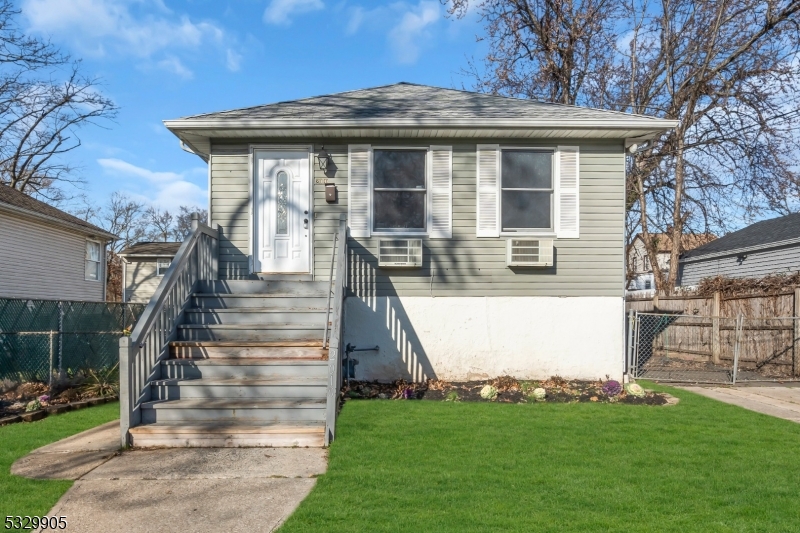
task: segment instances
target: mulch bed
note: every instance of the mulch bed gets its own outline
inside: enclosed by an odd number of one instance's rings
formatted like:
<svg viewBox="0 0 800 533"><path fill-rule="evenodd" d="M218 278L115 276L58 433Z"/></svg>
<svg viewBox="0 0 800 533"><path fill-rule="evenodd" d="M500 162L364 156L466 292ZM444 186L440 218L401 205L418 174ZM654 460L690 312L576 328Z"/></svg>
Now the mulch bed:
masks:
<svg viewBox="0 0 800 533"><path fill-rule="evenodd" d="M17 386L0 394L0 420L15 415L24 415L29 402L46 396L48 400L40 400L42 410L48 410L52 412L57 412L59 407L97 399L95 395L82 390L82 386L68 386L60 389L54 389L51 394L47 383L37 382L28 382Z"/></svg>
<svg viewBox="0 0 800 533"><path fill-rule="evenodd" d="M349 385L342 388L343 399L405 399L412 400L523 403L549 402L554 403L585 403L589 402L630 404L637 405L664 405L670 403L671 395L647 391L644 397L638 397L628 394L624 390L616 396L608 396L602 390L604 381L567 380L556 376L542 381L520 381L507 376L485 381L449 382L438 380L429 380L423 383L410 383L403 380L387 383L359 381L351 380ZM483 399L479 393L487 385L493 385L497 390L497 397L492 400ZM543 388L546 392L545 398L541 400L534 399L531 392L536 388Z"/></svg>

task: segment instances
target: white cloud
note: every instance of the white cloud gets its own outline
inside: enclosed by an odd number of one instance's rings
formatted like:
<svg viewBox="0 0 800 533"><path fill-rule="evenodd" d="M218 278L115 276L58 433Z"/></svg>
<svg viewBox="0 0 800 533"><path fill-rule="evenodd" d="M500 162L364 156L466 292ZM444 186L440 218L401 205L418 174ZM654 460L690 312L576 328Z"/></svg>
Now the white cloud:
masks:
<svg viewBox="0 0 800 533"><path fill-rule="evenodd" d="M361 26L365 18L365 13L363 7L358 6L351 10L350 19L348 22L346 29L346 34L351 35L355 34Z"/></svg>
<svg viewBox="0 0 800 533"><path fill-rule="evenodd" d="M212 22L194 21L187 16L174 14L159 0L22 0L22 13L28 20L30 30L65 40L83 55L126 57L131 56L146 60L168 52L174 54L177 50L194 51L204 45L219 47L230 46L230 39L222 28ZM187 71L179 69L171 70L184 77Z"/></svg>
<svg viewBox="0 0 800 533"><path fill-rule="evenodd" d="M320 0L271 0L264 13L264 21L271 24L282 24L286 25L291 23L291 17L294 15L320 10L324 8L324 3Z"/></svg>
<svg viewBox="0 0 800 533"><path fill-rule="evenodd" d="M229 48L226 53L226 65L229 70L233 72L239 71L241 64L242 56L233 50Z"/></svg>
<svg viewBox="0 0 800 533"><path fill-rule="evenodd" d="M170 56L162 60L158 61L157 66L160 69L175 74L184 79L192 79L194 75L192 71L188 68L175 56Z"/></svg>
<svg viewBox="0 0 800 533"><path fill-rule="evenodd" d="M421 52L422 43L432 37L430 27L441 19L440 4L435 1L421 1L418 5L403 14L398 24L391 29L387 36L391 47L398 61L404 64L412 64L417 60Z"/></svg>
<svg viewBox="0 0 800 533"><path fill-rule="evenodd" d="M97 159L98 164L110 175L128 180L138 181L136 188L126 192L133 198L172 212L178 210L180 205L194 205L202 207L207 206L208 198L206 190L189 180L190 175L206 176L207 169L200 167L179 173L175 172L154 171L134 165L123 160L115 158Z"/></svg>

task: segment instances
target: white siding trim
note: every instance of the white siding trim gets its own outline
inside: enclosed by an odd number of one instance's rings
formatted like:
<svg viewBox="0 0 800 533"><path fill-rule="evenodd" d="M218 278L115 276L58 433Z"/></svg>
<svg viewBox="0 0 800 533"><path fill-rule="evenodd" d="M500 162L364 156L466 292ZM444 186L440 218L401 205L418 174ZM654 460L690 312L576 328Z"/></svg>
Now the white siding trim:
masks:
<svg viewBox="0 0 800 533"><path fill-rule="evenodd" d="M453 194L452 189L453 185L452 164L453 157L452 146L440 146L432 145L429 150L428 195L428 216L427 227L430 238L448 239L452 238L452 204Z"/></svg>
<svg viewBox="0 0 800 533"><path fill-rule="evenodd" d="M348 225L352 237L367 238L371 236L372 219L371 214L373 174L372 145L348 145Z"/></svg>
<svg viewBox="0 0 800 533"><path fill-rule="evenodd" d="M580 234L579 228L580 224L579 179L579 152L579 146L559 146L557 153L556 192L555 223L556 233L559 239L570 239L579 238Z"/></svg>
<svg viewBox="0 0 800 533"><path fill-rule="evenodd" d="M500 172L500 150L498 144L478 144L477 149L477 159L476 237L500 237L500 189L501 185Z"/></svg>

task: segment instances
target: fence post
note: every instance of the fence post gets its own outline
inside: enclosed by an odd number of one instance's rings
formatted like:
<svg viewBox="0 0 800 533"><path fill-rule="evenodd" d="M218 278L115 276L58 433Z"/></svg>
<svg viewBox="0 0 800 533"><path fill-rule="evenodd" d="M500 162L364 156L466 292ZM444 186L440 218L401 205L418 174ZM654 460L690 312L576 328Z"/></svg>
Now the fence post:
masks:
<svg viewBox="0 0 800 533"><path fill-rule="evenodd" d="M721 338L720 325L721 303L721 293L717 291L713 294L712 317L712 360L713 364L718 365L721 363Z"/></svg>
<svg viewBox="0 0 800 533"><path fill-rule="evenodd" d="M119 389L120 411L120 443L122 447L127 447L129 443L128 433L130 428L132 408L130 364L130 336L122 336L119 340L119 363L120 385Z"/></svg>
<svg viewBox="0 0 800 533"><path fill-rule="evenodd" d="M627 348L625 369L625 373L629 375L632 373L633 359L633 330L635 322L635 311L629 309L628 314L628 319L627 323L628 327L627 334Z"/></svg>
<svg viewBox="0 0 800 533"><path fill-rule="evenodd" d="M795 287L793 299L793 317L794 315L793 326L792 359L793 375L796 376L800 375L800 287Z"/></svg>
<svg viewBox="0 0 800 533"><path fill-rule="evenodd" d="M52 384L53 378L55 345L54 340L54 332L50 330L49 335L49 372L48 385L49 389L48 394L52 396L53 389Z"/></svg>
<svg viewBox="0 0 800 533"><path fill-rule="evenodd" d="M58 310L59 314L58 321L58 360L59 378L62 374L63 348L63 320L64 316L63 307L63 302L59 300L58 305Z"/></svg>

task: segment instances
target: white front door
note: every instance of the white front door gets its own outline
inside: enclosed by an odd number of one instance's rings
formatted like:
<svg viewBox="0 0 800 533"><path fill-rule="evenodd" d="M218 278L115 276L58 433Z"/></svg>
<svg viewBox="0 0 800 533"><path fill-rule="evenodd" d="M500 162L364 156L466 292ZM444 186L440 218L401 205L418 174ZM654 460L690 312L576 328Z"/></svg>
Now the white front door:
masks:
<svg viewBox="0 0 800 533"><path fill-rule="evenodd" d="M260 273L310 273L310 160L308 151L277 150L273 151L256 151L254 155L254 216L255 220L254 239L254 271Z"/></svg>

